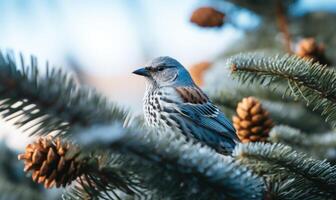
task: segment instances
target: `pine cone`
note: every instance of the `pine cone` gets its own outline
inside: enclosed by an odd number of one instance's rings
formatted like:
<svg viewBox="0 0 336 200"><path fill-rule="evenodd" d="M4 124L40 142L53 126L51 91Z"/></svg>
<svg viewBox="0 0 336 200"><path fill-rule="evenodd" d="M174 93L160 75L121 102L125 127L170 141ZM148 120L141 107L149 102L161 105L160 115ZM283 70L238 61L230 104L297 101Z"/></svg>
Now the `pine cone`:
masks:
<svg viewBox="0 0 336 200"><path fill-rule="evenodd" d="M39 183L43 183L45 188L52 188L53 186L60 187L60 186L64 187L69 184L75 179L82 174L82 166L85 161L78 159L80 153L78 148L73 144L62 141L60 138L54 139L51 137L44 137L31 144L27 145L25 153L18 155L18 160L24 160L24 172L32 171L32 180Z"/></svg>
<svg viewBox="0 0 336 200"><path fill-rule="evenodd" d="M263 109L260 102L256 98L252 97L248 97L239 102L236 111L238 116L233 116L233 124L237 131L237 134L241 141L241 142L245 143L250 142L265 141L268 137L270 129L272 126L272 121L269 117L268 112Z"/></svg>
<svg viewBox="0 0 336 200"><path fill-rule="evenodd" d="M202 62L195 64L191 66L189 71L194 81L198 86L202 86L204 81L203 77L205 72L211 67L211 63L206 61Z"/></svg>
<svg viewBox="0 0 336 200"><path fill-rule="evenodd" d="M197 24L198 26L205 27L220 27L223 25L224 21L225 14L211 7L203 7L196 9L192 14L192 15L190 19L191 22Z"/></svg>
<svg viewBox="0 0 336 200"><path fill-rule="evenodd" d="M326 57L325 54L325 49L323 44L318 44L316 40L313 38L307 38L303 39L298 43L297 48L295 54L300 57L302 58L313 59L313 61L318 62L321 64L329 65L330 63Z"/></svg>

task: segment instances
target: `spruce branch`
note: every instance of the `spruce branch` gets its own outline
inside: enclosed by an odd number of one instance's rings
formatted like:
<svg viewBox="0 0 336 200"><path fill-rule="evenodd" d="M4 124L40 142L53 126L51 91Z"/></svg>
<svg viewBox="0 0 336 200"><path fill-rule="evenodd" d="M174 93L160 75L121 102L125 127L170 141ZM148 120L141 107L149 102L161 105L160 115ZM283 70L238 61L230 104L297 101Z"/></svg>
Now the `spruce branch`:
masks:
<svg viewBox="0 0 336 200"><path fill-rule="evenodd" d="M301 129L307 132L320 132L330 130L330 125L321 117L319 113L314 112L309 109L301 102L295 101L292 96L284 96L287 87L287 83L277 82L276 89L268 87L263 87L257 84L240 84L235 80L234 80L229 77L226 79L219 79L208 85L207 92L212 102L219 106L226 115L230 117L236 112L236 107L239 101L244 98L250 96L258 97L265 109L269 111L271 117L276 124L284 124ZM221 64L217 67L222 71L228 70L222 67L227 64ZM211 77L219 74L218 69L216 73L212 72ZM226 72L220 75L229 74Z"/></svg>
<svg viewBox="0 0 336 200"><path fill-rule="evenodd" d="M245 169L237 165L233 164L231 159L222 156L209 149L198 144L184 143L184 140L179 140L172 138L167 138L167 134L159 135L159 138L153 137L153 132L144 136L128 138L115 144L125 146L124 151L129 151L139 158L147 160L148 167L157 165L153 170L159 170L160 174L167 174L161 177L166 177L163 182L156 182L157 176L153 177L149 182L155 185L149 186L159 189L158 191L162 191L167 190L162 197L172 195L176 197L180 196L184 199L223 199L227 198L232 199L253 199L262 196L262 182ZM175 185L180 186L168 189L167 185L171 186ZM138 168L136 164L134 169Z"/></svg>
<svg viewBox="0 0 336 200"><path fill-rule="evenodd" d="M143 197L147 198L148 192L145 187L144 187L139 175L133 172L127 164L133 161L126 156L106 151L104 152L93 152L89 161L86 166L85 172L77 179L75 184L68 188L62 198L65 199L121 199L127 195L139 198Z"/></svg>
<svg viewBox="0 0 336 200"><path fill-rule="evenodd" d="M32 179L39 184L43 184L46 189L54 187L65 187L77 181L80 185L78 189L74 191L72 197L85 199L84 196L97 197L103 197L107 196L114 200L118 195L114 193L119 190L121 194L127 195L139 195L139 188L141 188L141 183L135 175L126 167L119 165L120 155L112 154L108 154L108 151L100 152L92 152L92 149L81 149L76 145L64 139L49 137L40 137L37 141L27 145L25 153L19 155L18 158L24 161L24 172L31 171Z"/></svg>
<svg viewBox="0 0 336 200"><path fill-rule="evenodd" d="M270 112L271 117L275 122L277 124L284 124L292 126L308 132L318 132L330 130L330 125L324 121L323 117L321 117L319 113L314 112L309 109L301 102L296 101L292 96L284 96L287 87L287 83L283 81L277 82L277 89L267 87L263 87L256 83L254 84L241 84L236 80L229 76L229 69L225 67L228 63L219 61L212 70L207 73L206 90L212 102L219 106L224 113L230 118L235 114L237 103L242 99L249 96L257 97L261 101L263 106Z"/></svg>
<svg viewBox="0 0 336 200"><path fill-rule="evenodd" d="M286 85L282 84L276 91L270 88L264 88L257 84L249 85L236 83L235 80L222 80L219 84L218 81L216 86L211 85L207 92L211 98L220 101L222 104L225 98L229 98L233 100L237 99L241 99L245 97L252 96L258 97L258 99L266 99L270 101L282 103L293 103L297 102L293 98L283 95Z"/></svg>
<svg viewBox="0 0 336 200"><path fill-rule="evenodd" d="M257 82L265 86L272 86L277 87L274 83L275 80L285 80L289 83L285 95L292 95L304 101L314 110L321 109L321 114L334 128L336 125L336 89L335 85L336 81L336 72L333 70L319 64L299 58L295 56L280 56L268 57L262 54L245 54L236 56L229 60L229 64L231 67L233 74L237 75L240 81L246 83L248 82L253 83Z"/></svg>
<svg viewBox="0 0 336 200"><path fill-rule="evenodd" d="M117 158L117 163L128 172L136 175L143 186L142 190L146 198L161 199L165 198L180 199L260 199L263 194L263 183L261 179L255 176L247 169L234 163L232 159L219 154L207 147L187 141L183 138L177 138L174 133L166 133L140 128L137 126L131 126L125 130L117 137L103 148L101 143L100 146L104 149L111 149L112 155L116 153L123 156ZM74 194L73 190L70 195ZM108 134L114 134L113 132Z"/></svg>
<svg viewBox="0 0 336 200"><path fill-rule="evenodd" d="M277 82L277 91L273 88L266 88L256 83L254 84L242 84L233 78L230 74L230 69L226 67L228 64L228 60L219 60L207 73L205 77L206 81L205 89L210 97L219 98L224 97L228 98L232 96L237 99L241 99L248 96L254 96L260 99L265 99L276 102L284 102L288 103L293 102L297 102L293 97L284 95L287 87L287 83L285 81L281 81Z"/></svg>
<svg viewBox="0 0 336 200"><path fill-rule="evenodd" d="M297 190L297 183L304 180L292 179L287 179L289 180L285 180L276 182L268 182L267 185L267 190L266 199L277 200L289 200L298 199L313 200L317 199L315 195L309 195L310 185L303 185L305 184L300 185L300 190Z"/></svg>
<svg viewBox="0 0 336 200"><path fill-rule="evenodd" d="M320 115L309 110L305 106L298 102L289 102L271 101L267 98L259 97L259 93L253 94L252 92L248 93L243 93L238 93L242 90L233 91L229 91L223 90L219 92L210 96L213 103L219 106L224 113L228 116L232 116L236 112L235 110L238 103L242 98L248 97L248 94L259 98L264 108L270 113L270 117L274 120L275 124L283 124L295 127L308 132L321 131L325 131L330 129L330 125L326 123Z"/></svg>
<svg viewBox="0 0 336 200"><path fill-rule="evenodd" d="M270 133L269 140L272 142L281 143L292 147L293 148L306 153L318 159L327 159L331 161L336 161L336 133L332 132L321 133L315 134L307 134L297 129L290 127L281 125L273 128Z"/></svg>
<svg viewBox="0 0 336 200"><path fill-rule="evenodd" d="M108 123L114 120L121 121L125 118L127 112L113 104L93 90L79 86L72 77L54 68L50 68L48 62L46 65L46 72L44 76L40 75L37 64L37 59L32 56L30 60L30 64L26 63L21 54L21 64L16 63L16 59L14 55L9 53L0 52L0 111L3 117L7 120L14 120L16 125L30 131L32 135L46 135L53 131L57 134L63 134L69 131L74 127L89 126L96 123Z"/></svg>
<svg viewBox="0 0 336 200"><path fill-rule="evenodd" d="M313 159L305 155L306 154L296 152L290 147L279 144L251 143L241 144L237 146L233 154L235 159L241 164L247 166L260 176L264 176L268 184L274 184L280 181L289 180L293 179L295 183L292 183L294 192L293 194L300 193L310 198L315 197L313 198L331 199L336 193L334 189L336 185L336 168L327 162ZM309 191L305 190L309 187Z"/></svg>

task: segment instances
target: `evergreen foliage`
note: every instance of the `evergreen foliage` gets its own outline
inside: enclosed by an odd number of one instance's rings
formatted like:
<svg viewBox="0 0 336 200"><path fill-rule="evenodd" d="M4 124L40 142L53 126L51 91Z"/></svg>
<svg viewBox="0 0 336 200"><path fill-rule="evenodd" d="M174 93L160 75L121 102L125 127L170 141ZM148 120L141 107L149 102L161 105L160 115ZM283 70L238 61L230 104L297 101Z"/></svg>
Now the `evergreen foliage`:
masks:
<svg viewBox="0 0 336 200"><path fill-rule="evenodd" d="M20 64L16 63L16 58L14 54L9 52L0 52L0 112L5 120L15 120L16 125L30 131L31 135L46 135L53 131L57 134L65 134L73 128L84 126L89 126L96 123L107 123L116 120L123 121L126 115L126 111L114 105L109 103L107 99L103 97L93 90L78 86L72 77L54 68L50 68L48 62L46 65L46 72L42 77L38 70L36 57L31 57L29 64L25 63L22 54L20 57Z"/></svg>
<svg viewBox="0 0 336 200"><path fill-rule="evenodd" d="M271 130L269 139L270 141L285 144L300 151L304 152L318 159L326 158L329 160L334 162L336 158L335 154L336 144L336 134L333 132L319 133L311 134L307 134L297 129L286 126L279 125L275 127Z"/></svg>
<svg viewBox="0 0 336 200"><path fill-rule="evenodd" d="M160 199L169 197L173 199L205 199L209 198L214 199L259 199L263 196L264 186L262 180L254 175L243 166L237 165L230 157L226 157L218 154L214 151L207 147L187 142L182 138L176 138L173 133L159 133L147 130L136 129L131 127L122 132L122 137L110 142L107 146L110 150L110 156L106 156L107 160L111 159L112 162L105 167L112 172L117 172L121 169L128 173L119 173L122 180L139 180L134 182L127 182L128 185L132 186L134 194L127 192L125 194L154 199ZM78 196L83 197L88 194L95 194L100 197L104 197L113 190L107 190L110 188L101 188L98 192L91 187L86 186L86 190L75 185L70 192L69 197L74 197ZM240 187L244 188L243 192ZM103 149L107 149L106 145Z"/></svg>
<svg viewBox="0 0 336 200"><path fill-rule="evenodd" d="M41 149L52 149L58 153L57 164L51 160L56 157L46 150L40 154L28 151L25 166L31 163L40 163L38 170L46 169L44 161L56 172L66 165L64 159L69 163L75 159L81 171L76 179L62 191L61 198L66 200L83 199L223 199L251 200L272 199L309 199L335 199L336 193L336 133L336 71L332 66L322 65L317 61L295 57L295 42L302 37L315 37L320 41L335 47L334 22L336 18L334 13L296 13L292 10L299 1L295 0L228 0L224 1L211 1L220 11L225 10L220 16L220 25L233 24L245 33L245 37L214 61L203 86L213 103L217 104L229 118L236 114L237 103L246 97L256 97L275 125L263 139L268 143L252 142L237 145L232 155L223 156L206 145L169 131L153 129L145 126L142 117L134 117L130 111L110 101L98 92L79 83L68 73L50 66L46 62L44 73L34 56L27 63L21 54L18 58L11 52L0 52L0 113L5 120L12 122L24 132L34 136L56 135L70 145L78 145L80 150L65 154L65 147L61 145L44 148L35 147ZM44 192L41 187L24 176L22 163L18 163L13 152L0 143L0 199L43 199ZM260 23L254 28L239 27L233 19L237 11L242 9L247 10L249 15L257 18ZM325 48L321 45L321 54L327 57L334 54L334 48ZM270 128L258 124L262 133ZM235 54L249 50L255 53ZM73 169L69 165L66 172L71 173ZM245 132L249 133L251 127L247 127ZM59 180L69 183L71 180ZM283 55L285 49L289 54ZM246 122L246 118L240 120Z"/></svg>
<svg viewBox="0 0 336 200"><path fill-rule="evenodd" d="M265 195L269 196L274 199L307 198L314 199L322 198L326 199L331 198L335 193L332 188L336 186L335 167L325 161L315 160L286 146L279 144L250 143L243 145L238 145L233 154L233 158L220 155L208 147L191 141L186 141L184 137L178 137L173 133L168 133L155 130L149 130L142 126L142 121L137 119L127 122L127 113L112 103L109 108L104 104L96 104L98 108L109 114L97 121L90 119L96 115L86 116L89 123L84 125L80 123L83 118L79 117L77 126L77 120L69 122L68 129L63 129L56 126L46 130L44 126L35 126L35 133L42 135L51 130L63 130L59 133L81 133L81 135L91 135L93 130L87 129L91 124L91 129L100 130L96 125L110 124L119 127L118 132L98 133L111 135L110 140L95 146L95 141L82 143L82 148L85 149L83 159L86 163L85 172L66 192L63 196L64 199L93 198L113 199L130 197L156 199L168 198L177 199L260 199ZM4 113L11 116L20 110L11 110L11 106L18 102L26 101L26 106L33 104L40 115L48 117L46 123L53 119L68 119L67 115L72 116L72 109L82 109L75 106L69 107L64 113L63 118L47 109L53 107L53 103L46 107L44 103L39 103L40 98L33 98L29 101L24 99L38 93L43 86L36 87L40 80L46 80L35 71L33 76L28 76L29 72L23 73L16 68L16 64L8 58L0 66L5 71L13 70L12 76L21 78L14 79L16 84L24 80L27 87L31 86L29 95L19 87L12 88L13 95L7 95L3 105L7 105ZM246 73L238 73L241 79L254 81L257 77L254 72L262 71L262 84L270 85L273 79L264 82L268 77L265 71L257 69ZM233 72L236 73L245 66L260 66L256 65L236 63L234 58L228 61L235 64ZM290 75L280 76L286 72L290 74L291 70L285 71L271 68L269 73L280 74L278 78L290 77ZM81 87L72 82L68 87L77 89L74 91L84 91ZM35 118L24 112L17 117L26 116L27 122ZM81 102L90 102L91 95L81 97ZM53 87L62 88L64 82L53 82ZM52 80L60 75L52 73L47 76ZM67 98L60 98L60 104L65 105ZM289 57L284 58L295 59L300 63L312 63ZM106 107L118 112L105 111ZM8 81L1 83L8 87ZM71 130L73 122L77 127ZM266 192L264 183L261 177L266 181ZM302 87L307 82L301 81ZM268 69L265 64L262 69ZM124 122L128 127L123 128ZM26 123L19 123L18 127ZM289 98L290 102L296 103Z"/></svg>
<svg viewBox="0 0 336 200"><path fill-rule="evenodd" d="M296 152L290 147L280 144L249 143L240 145L234 151L233 155L238 162L247 166L259 175L264 177L269 184L277 188L275 191L285 191L280 188L283 187L290 183L293 191L289 195L294 195L288 199L293 199L298 193L306 198L317 199L331 199L336 194L334 189L336 182L336 167L325 161L316 160L309 157L302 153ZM282 181L291 181L283 184ZM277 182L280 182L280 185L276 186ZM281 196L284 194L277 194L277 196Z"/></svg>
<svg viewBox="0 0 336 200"><path fill-rule="evenodd" d="M268 57L262 54L245 54L236 56L229 60L229 64L232 70L233 74L237 74L240 81L245 83L249 82L254 83L259 83L265 86L273 86L276 90L276 85L272 85L280 80L287 81L288 85L284 95L292 95L302 101L306 102L308 106L311 106L313 110L322 109L321 113L330 124L334 127L336 126L336 102L334 94L336 94L334 84L336 80L335 71L319 64L318 63L299 58L295 56L280 56Z"/></svg>
<svg viewBox="0 0 336 200"><path fill-rule="evenodd" d="M161 133L150 131L146 133L146 129L141 129L141 122L134 122L126 128L120 128L118 136L111 140L108 146L101 145L90 152L85 152L90 157L81 157L86 164L84 175L77 179L78 184L73 186L64 198L91 197L115 199L122 195L134 195L140 197L149 195L158 198L170 197L174 199L184 199L188 198L203 199L208 198L221 199L225 198L236 199L260 199L263 194L263 182L243 166L236 165L232 160L216 153L208 147L204 147L199 144L194 144L174 135L174 133ZM34 69L33 72L23 72L17 69L13 59L7 58L1 62L0 69L7 72L8 78L3 82L4 90L8 88L8 80L14 80L17 85L25 84L28 89L23 91L21 87L11 87L13 95L7 95L2 105L7 109L3 109L7 116L26 117L24 122L16 123L19 127L24 124L41 116L45 116L42 120L42 125L37 125L34 130L36 134L45 135L51 131L60 130L60 133L70 133L68 130L78 123L82 128L73 129L71 133L80 133L87 136L90 132L83 131L87 125L100 124L106 119L112 124L122 124L127 115L118 107L113 105L109 107L99 101L94 101L97 109L95 113L99 114L102 108L103 118L96 119L96 115L78 115L76 120L69 120L69 129L57 126L57 122L68 122L62 119L69 119L73 114L91 107L79 107L81 102L92 103L91 95L82 95L76 96L76 92L72 93L71 91L84 91L81 87L72 82L66 82L66 78L60 79L61 75L56 73L46 73L47 79L39 78L35 62L23 70L28 69ZM56 105L44 103L46 93L39 93L46 90L44 84L51 82L49 87L59 88L61 97ZM33 110L37 110L38 115L31 115L31 112L16 113L21 110L17 109L12 110L11 106L22 101L26 102L20 108L33 104ZM69 102L77 102L76 106L71 104L61 115L55 111L61 105L68 105L67 95L75 99ZM87 119L86 123L82 124L82 119ZM90 150L84 144L84 149ZM68 88L64 89L64 82ZM98 130L95 125L91 127ZM52 96L52 92L46 95ZM107 156L105 151L110 152ZM7 119L17 119L13 117ZM88 146L93 145L89 142ZM60 81L51 81L56 79Z"/></svg>
<svg viewBox="0 0 336 200"><path fill-rule="evenodd" d="M230 59L228 60L219 62L207 75L207 83L206 90L213 103L219 105L223 111L230 117L235 114L237 103L242 99L249 96L253 96L257 98L261 101L264 108L269 112L272 119L274 120L275 124L282 124L297 128L308 133L321 132L330 130L330 125L326 123L319 113L311 111L311 109L306 107L305 103L294 99L296 98L290 95L286 95L286 89L288 89L287 82L283 81L278 81L271 84L275 87L266 87L255 82L255 83L241 81L241 82L228 76L230 73L226 66L230 65Z"/></svg>

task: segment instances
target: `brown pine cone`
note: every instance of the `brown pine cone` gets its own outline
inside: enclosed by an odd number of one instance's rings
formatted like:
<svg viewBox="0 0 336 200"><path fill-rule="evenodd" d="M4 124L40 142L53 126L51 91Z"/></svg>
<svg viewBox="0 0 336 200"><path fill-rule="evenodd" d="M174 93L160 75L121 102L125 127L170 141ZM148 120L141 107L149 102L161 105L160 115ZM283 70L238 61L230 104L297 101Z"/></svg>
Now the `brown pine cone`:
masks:
<svg viewBox="0 0 336 200"><path fill-rule="evenodd" d="M201 86L203 85L204 81L203 77L205 72L211 67L211 63L206 61L205 61L203 62L202 62L192 65L189 70L190 74L191 75L193 79L196 84L196 85Z"/></svg>
<svg viewBox="0 0 336 200"><path fill-rule="evenodd" d="M326 57L325 56L325 48L323 44L322 43L318 44L316 40L313 38L304 38L298 43L297 48L295 54L300 57L303 58L311 59L315 62L319 62L321 64L329 65L330 63Z"/></svg>
<svg viewBox="0 0 336 200"><path fill-rule="evenodd" d="M60 186L64 187L69 184L79 176L82 174L82 166L85 161L79 158L80 151L79 151L78 147L73 144L63 141L59 138L56 139L51 137L42 137L35 142L27 145L26 149L24 154L17 155L19 160L24 160L24 172L32 171L32 180L38 183L43 183L45 188L52 188L53 186L60 187Z"/></svg>
<svg viewBox="0 0 336 200"><path fill-rule="evenodd" d="M203 7L196 9L192 14L192 15L190 19L191 22L197 24L198 26L205 27L220 27L223 25L224 21L225 14L211 7Z"/></svg>
<svg viewBox="0 0 336 200"><path fill-rule="evenodd" d="M239 102L236 110L237 114L236 116L233 116L233 124L242 143L262 141L266 141L269 135L270 128L272 127L272 121L269 117L268 112L262 108L261 104L256 98L252 97L248 97Z"/></svg>

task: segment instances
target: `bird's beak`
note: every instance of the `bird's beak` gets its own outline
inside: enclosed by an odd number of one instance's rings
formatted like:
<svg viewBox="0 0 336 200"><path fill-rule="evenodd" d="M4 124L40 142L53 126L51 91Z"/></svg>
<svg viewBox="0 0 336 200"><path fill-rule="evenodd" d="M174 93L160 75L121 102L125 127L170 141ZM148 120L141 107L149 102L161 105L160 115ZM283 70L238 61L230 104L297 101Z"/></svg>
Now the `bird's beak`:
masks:
<svg viewBox="0 0 336 200"><path fill-rule="evenodd" d="M138 69L132 72L135 74L142 76L149 77L150 75L149 71L148 70L144 68L139 68L141 69Z"/></svg>

